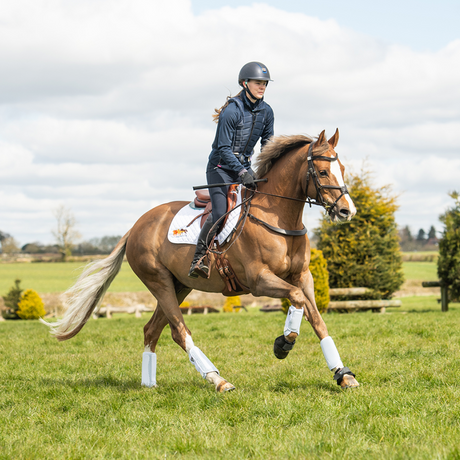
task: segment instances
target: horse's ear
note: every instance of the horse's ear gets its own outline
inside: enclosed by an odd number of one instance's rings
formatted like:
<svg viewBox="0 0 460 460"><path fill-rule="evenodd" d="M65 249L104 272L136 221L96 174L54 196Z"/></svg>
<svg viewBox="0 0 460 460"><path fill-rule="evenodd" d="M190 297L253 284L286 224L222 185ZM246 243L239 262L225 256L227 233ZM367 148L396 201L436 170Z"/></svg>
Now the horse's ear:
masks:
<svg viewBox="0 0 460 460"><path fill-rule="evenodd" d="M316 145L320 146L321 145L325 142L326 137L325 134L325 130L323 130L320 134L317 141L316 140Z"/></svg>
<svg viewBox="0 0 460 460"><path fill-rule="evenodd" d="M336 146L338 144L339 136L339 131L337 127L335 134L328 140L328 142L334 150Z"/></svg>

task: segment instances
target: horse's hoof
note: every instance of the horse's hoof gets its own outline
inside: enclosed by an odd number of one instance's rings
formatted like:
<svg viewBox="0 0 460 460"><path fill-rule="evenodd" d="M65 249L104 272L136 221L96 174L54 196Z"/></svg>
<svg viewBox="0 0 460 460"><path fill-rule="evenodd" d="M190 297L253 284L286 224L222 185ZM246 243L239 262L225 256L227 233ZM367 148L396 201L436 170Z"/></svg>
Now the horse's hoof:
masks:
<svg viewBox="0 0 460 460"><path fill-rule="evenodd" d="M217 392L222 393L235 390L235 386L232 384L224 380L224 381L217 385L216 390Z"/></svg>
<svg viewBox="0 0 460 460"><path fill-rule="evenodd" d="M295 339L293 342L289 342L286 340L284 335L282 335L275 339L274 346L274 352L275 356L279 359L285 359L289 353L292 349L295 343Z"/></svg>
<svg viewBox="0 0 460 460"><path fill-rule="evenodd" d="M354 376L347 374L345 375L344 375L342 380L340 384L340 387L343 389L351 388L355 388L359 387L359 383L357 381Z"/></svg>

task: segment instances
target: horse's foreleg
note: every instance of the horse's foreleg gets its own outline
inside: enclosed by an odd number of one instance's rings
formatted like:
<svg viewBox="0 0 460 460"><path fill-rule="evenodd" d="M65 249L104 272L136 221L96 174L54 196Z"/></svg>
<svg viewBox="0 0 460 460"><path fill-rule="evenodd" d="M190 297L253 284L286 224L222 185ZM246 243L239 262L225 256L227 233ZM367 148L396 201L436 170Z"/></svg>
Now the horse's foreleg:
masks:
<svg viewBox="0 0 460 460"><path fill-rule="evenodd" d="M224 392L236 389L233 385L221 377L218 370L214 365L199 348L195 346L191 335L187 335L186 340L186 351L189 357L190 362L194 365L196 369L209 383L214 384L217 392Z"/></svg>
<svg viewBox="0 0 460 460"><path fill-rule="evenodd" d="M334 378L342 388L348 388L357 387L360 385L355 378L355 374L352 373L349 368L344 366L341 360L339 353L333 340L328 334L326 326L316 304L314 292L314 282L310 270L303 274L300 281L307 300L305 311L306 318L312 326L320 341L321 348L329 368L334 374Z"/></svg>
<svg viewBox="0 0 460 460"><path fill-rule="evenodd" d="M290 284L280 278L270 271L263 271L257 278L252 291L253 295L263 295L278 298L288 298L291 303L285 322L284 334L275 339L274 348L274 353L277 358L282 359L286 358L290 351L291 351L300 332L301 321L307 304L307 300L304 293L301 288Z"/></svg>

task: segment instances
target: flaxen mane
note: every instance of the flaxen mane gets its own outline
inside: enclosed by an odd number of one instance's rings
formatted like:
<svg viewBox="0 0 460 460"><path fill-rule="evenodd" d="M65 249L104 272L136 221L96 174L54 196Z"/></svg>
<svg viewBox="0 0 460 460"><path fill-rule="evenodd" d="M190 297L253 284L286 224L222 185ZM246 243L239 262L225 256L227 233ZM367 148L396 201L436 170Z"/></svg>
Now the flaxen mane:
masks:
<svg viewBox="0 0 460 460"><path fill-rule="evenodd" d="M255 160L255 173L257 178L262 178L269 172L276 160L288 152L292 150L314 142L314 139L303 135L294 135L290 136L280 135L282 136L273 137L264 147ZM326 151L328 148L327 140L323 146Z"/></svg>

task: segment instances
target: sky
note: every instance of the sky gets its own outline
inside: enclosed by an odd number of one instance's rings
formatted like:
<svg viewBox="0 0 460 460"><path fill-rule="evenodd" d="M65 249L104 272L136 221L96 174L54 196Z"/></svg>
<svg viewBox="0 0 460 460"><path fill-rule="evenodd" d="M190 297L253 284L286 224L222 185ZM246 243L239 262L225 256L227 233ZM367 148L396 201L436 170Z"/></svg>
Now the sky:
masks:
<svg viewBox="0 0 460 460"><path fill-rule="evenodd" d="M11 234L21 245L35 241L52 244L56 208L63 203L75 216L83 239L124 234L144 212L164 202L193 199L192 185L205 184L205 168L216 128L211 118L213 109L238 92L237 75L244 63L255 60L266 64L274 81L268 86L265 99L275 111L275 135L304 134L316 136L323 130L331 137L339 127L340 139L336 149L347 169L358 173L364 165L373 172L375 187L391 184L400 205L395 217L400 228L408 225L416 235L419 228L442 227L437 217L452 203L447 192L460 189L460 151L457 135L460 130L460 30L454 21L460 17L460 1L389 1L382 3L363 1L279 1L253 2L216 0L3 0L0 12L0 230ZM317 227L321 211L306 209L304 221L309 230Z"/></svg>

